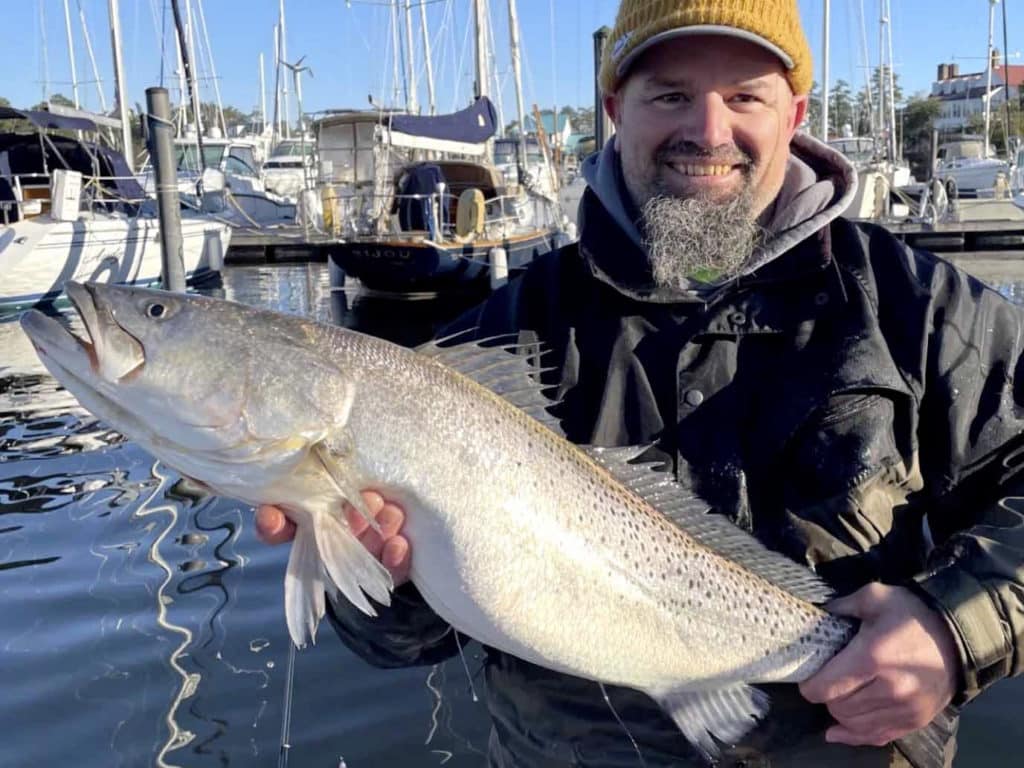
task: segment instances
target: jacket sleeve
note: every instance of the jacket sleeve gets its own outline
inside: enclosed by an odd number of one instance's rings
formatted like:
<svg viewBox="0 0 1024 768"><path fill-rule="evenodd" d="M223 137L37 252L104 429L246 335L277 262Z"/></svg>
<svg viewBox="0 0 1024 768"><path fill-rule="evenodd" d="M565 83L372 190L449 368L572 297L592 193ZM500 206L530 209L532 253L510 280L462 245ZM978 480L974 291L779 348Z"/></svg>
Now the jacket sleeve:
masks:
<svg viewBox="0 0 1024 768"><path fill-rule="evenodd" d="M917 429L921 467L925 482L928 527L936 544L928 559L928 567L910 586L946 618L957 640L962 664L961 703L968 701L997 680L1019 674L1024 668L1024 405L1024 308L942 261L917 262L914 289L924 289L929 310L920 341L920 402Z"/></svg>
<svg viewBox="0 0 1024 768"><path fill-rule="evenodd" d="M463 637L458 637L450 625L439 617L426 603L412 584L408 583L394 590L391 606L375 605L378 615L374 617L367 616L345 600L333 601L328 599L328 618L345 645L367 662L382 669L436 664L454 656L468 640Z"/></svg>

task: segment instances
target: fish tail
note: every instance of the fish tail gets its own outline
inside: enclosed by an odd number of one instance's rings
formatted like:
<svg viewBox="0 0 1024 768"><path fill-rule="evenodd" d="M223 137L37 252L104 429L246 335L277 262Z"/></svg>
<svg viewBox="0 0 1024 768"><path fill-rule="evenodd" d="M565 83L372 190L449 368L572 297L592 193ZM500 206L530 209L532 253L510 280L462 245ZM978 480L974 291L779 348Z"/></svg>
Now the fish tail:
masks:
<svg viewBox="0 0 1024 768"><path fill-rule="evenodd" d="M944 710L927 726L896 741L895 745L898 751L916 768L947 768L952 765L956 747L955 738L959 722L959 710L952 705Z"/></svg>

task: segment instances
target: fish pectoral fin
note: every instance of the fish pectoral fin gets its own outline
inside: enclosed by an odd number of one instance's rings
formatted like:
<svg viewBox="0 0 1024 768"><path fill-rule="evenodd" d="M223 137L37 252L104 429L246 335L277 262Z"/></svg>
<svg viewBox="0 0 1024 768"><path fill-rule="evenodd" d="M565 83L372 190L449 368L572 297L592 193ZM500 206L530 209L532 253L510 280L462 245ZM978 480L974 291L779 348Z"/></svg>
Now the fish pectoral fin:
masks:
<svg viewBox="0 0 1024 768"><path fill-rule="evenodd" d="M344 595L347 600L367 615L376 616L377 612L367 599L367 595L383 606L390 605L390 595L393 585L391 574L363 545L353 533L346 521L333 514L320 513L314 516L315 539L321 561L329 579L336 591Z"/></svg>
<svg viewBox="0 0 1024 768"><path fill-rule="evenodd" d="M664 710L669 714L692 745L699 750L710 763L720 756L719 742L729 745L736 744L769 710L769 696L762 691L747 684L739 684L725 688L702 690L676 690L661 694L651 694Z"/></svg>
<svg viewBox="0 0 1024 768"><path fill-rule="evenodd" d="M316 629L325 612L325 604L323 571L314 533L308 526L300 526L296 531L285 576L285 608L287 625L291 639L297 647L305 647L307 640L315 643Z"/></svg>
<svg viewBox="0 0 1024 768"><path fill-rule="evenodd" d="M332 483L341 496L356 509L372 529L378 533L382 532L379 525L363 499L358 479L347 468L348 464L345 460L351 453L350 440L343 434L316 442L312 447L312 454L326 472Z"/></svg>

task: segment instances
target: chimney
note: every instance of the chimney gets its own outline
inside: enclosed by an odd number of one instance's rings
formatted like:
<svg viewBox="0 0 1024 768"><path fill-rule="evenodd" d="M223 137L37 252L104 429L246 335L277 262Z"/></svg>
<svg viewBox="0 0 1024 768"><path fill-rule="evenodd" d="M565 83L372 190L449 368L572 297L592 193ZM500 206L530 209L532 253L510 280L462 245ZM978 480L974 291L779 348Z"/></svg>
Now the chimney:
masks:
<svg viewBox="0 0 1024 768"><path fill-rule="evenodd" d="M998 48L993 48L991 54L991 67L995 69L1001 66L1002 62L1002 56Z"/></svg>
<svg viewBox="0 0 1024 768"><path fill-rule="evenodd" d="M937 78L938 81L941 82L948 80L950 76L950 65L944 63L938 65Z"/></svg>
<svg viewBox="0 0 1024 768"><path fill-rule="evenodd" d="M959 63L952 63L949 66L948 78L954 78L959 77Z"/></svg>

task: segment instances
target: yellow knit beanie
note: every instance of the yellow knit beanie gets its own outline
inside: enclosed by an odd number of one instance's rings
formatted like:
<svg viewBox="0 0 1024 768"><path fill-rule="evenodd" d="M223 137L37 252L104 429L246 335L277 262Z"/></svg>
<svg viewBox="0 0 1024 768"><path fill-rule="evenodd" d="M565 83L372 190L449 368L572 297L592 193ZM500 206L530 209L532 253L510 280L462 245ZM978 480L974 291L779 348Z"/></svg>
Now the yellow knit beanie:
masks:
<svg viewBox="0 0 1024 768"><path fill-rule="evenodd" d="M810 48L802 28L796 0L622 0L612 33L604 52L600 74L600 84L605 94L614 91L629 67L644 50L665 39L684 34L717 33L743 38L767 48L781 59L788 70L787 77L794 93L800 95L809 93L812 83L812 65Z"/></svg>

